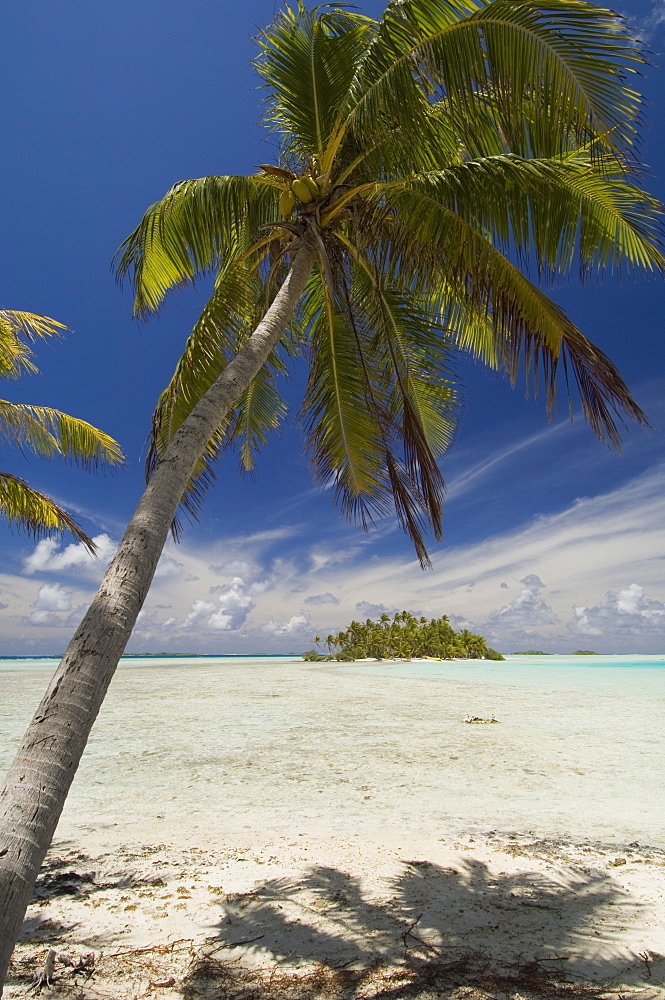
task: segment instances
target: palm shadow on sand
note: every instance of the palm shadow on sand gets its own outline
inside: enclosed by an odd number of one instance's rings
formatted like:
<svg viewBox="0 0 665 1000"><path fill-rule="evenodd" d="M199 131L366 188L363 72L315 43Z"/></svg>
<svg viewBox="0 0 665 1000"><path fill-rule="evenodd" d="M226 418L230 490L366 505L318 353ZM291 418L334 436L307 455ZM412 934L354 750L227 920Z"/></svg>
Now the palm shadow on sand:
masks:
<svg viewBox="0 0 665 1000"><path fill-rule="evenodd" d="M493 995L565 996L596 995L595 983L610 981L632 965L639 978L639 958L617 948L612 941L613 913L624 925L634 918L637 906L605 871L570 869L553 872L492 875L484 863L468 858L460 868L444 868L426 861L404 861L400 874L386 882L380 900L364 893L359 880L334 868L314 867L298 881L268 880L249 893L222 897L217 938L193 967L183 985L185 997L233 997L239 1000L284 997L352 996L393 998L423 994L446 996L460 987ZM269 979L246 970L247 951L259 966L273 967ZM294 974L293 965L307 966L310 977Z"/></svg>

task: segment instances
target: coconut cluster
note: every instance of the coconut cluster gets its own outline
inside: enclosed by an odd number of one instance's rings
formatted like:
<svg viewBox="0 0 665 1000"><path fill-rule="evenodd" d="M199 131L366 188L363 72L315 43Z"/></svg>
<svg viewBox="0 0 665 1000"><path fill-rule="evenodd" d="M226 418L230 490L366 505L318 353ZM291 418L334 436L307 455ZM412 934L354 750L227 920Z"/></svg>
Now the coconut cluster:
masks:
<svg viewBox="0 0 665 1000"><path fill-rule="evenodd" d="M304 175L292 181L289 189L282 192L280 196L279 203L280 211L283 218L289 218L293 212L298 203L307 204L319 197L321 193L319 185L313 177Z"/></svg>

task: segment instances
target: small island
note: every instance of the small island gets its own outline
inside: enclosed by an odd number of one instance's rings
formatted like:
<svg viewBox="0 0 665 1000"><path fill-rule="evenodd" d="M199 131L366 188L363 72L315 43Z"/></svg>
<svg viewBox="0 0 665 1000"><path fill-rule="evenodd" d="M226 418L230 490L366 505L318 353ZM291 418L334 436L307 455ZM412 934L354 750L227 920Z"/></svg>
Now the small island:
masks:
<svg viewBox="0 0 665 1000"><path fill-rule="evenodd" d="M524 651L516 651L511 655L551 655L539 650L526 650Z"/></svg>
<svg viewBox="0 0 665 1000"><path fill-rule="evenodd" d="M303 653L303 659L312 662L398 659L402 660L423 659L438 660L471 659L504 660L502 654L489 647L484 637L472 633L467 629L457 632L451 627L447 615L437 619L417 618L405 610L390 616L384 612L376 622L368 618L364 623L352 621L346 630L326 636L325 642L328 648L328 654L322 654L313 649ZM318 635L313 639L317 645L323 641Z"/></svg>
<svg viewBox="0 0 665 1000"><path fill-rule="evenodd" d="M599 655L597 652L589 650L577 650L571 655Z"/></svg>

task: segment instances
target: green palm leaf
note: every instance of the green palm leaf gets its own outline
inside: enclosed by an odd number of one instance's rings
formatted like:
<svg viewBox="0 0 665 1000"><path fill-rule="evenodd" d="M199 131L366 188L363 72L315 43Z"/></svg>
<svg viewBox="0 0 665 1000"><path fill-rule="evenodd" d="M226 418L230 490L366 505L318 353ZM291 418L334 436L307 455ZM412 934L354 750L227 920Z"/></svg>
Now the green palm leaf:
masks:
<svg viewBox="0 0 665 1000"><path fill-rule="evenodd" d="M348 95L340 133L350 128L372 136L381 128L386 113L407 128L416 90L444 94L451 107L468 118L485 93L495 93L496 124L511 144L524 142L525 105L532 109L537 98L540 112L547 117L550 135L562 143L572 130L580 144L604 131L614 149L630 149L634 142L636 117L640 104L639 94L625 83L626 74L636 73L644 58L639 45L622 30L619 16L580 0L543 0L539 2L508 0L394 0L388 5L372 44L360 62Z"/></svg>
<svg viewBox="0 0 665 1000"><path fill-rule="evenodd" d="M269 31L260 36L261 55L256 62L256 67L270 92L267 120L284 141L284 152L288 157L321 159L336 119L339 106L350 86L356 62L363 50L366 36L373 23L371 19L340 9L325 9L324 5L308 11L300 1L296 7L286 6Z"/></svg>
<svg viewBox="0 0 665 1000"><path fill-rule="evenodd" d="M60 456L85 468L95 467L100 463L116 464L123 461L122 449L114 439L86 422L50 408L0 400L0 436L10 443L46 457ZM30 488L22 479L0 472L0 508L10 525L21 526L37 536L68 529L94 553L94 544L65 511L47 497ZM36 372L31 346L36 340L59 336L66 326L47 317L27 312L2 310L0 314L0 377L12 379L25 372Z"/></svg>
<svg viewBox="0 0 665 1000"><path fill-rule="evenodd" d="M163 198L149 208L136 230L123 243L116 254L118 279L129 275L135 288L135 313L140 315L158 308L166 292L172 288L192 281L195 275L215 268L221 264L230 248L241 246L247 249L261 236L261 226L277 219L277 201L279 192L267 177L219 176L180 182L170 189Z"/></svg>
<svg viewBox="0 0 665 1000"><path fill-rule="evenodd" d="M577 258L580 272L639 268L648 271L665 271L665 257L662 252L663 206L635 185L623 179L597 175L588 153L581 151L562 158L543 160L504 155L472 161L419 177L412 185L433 195L441 204L453 207L456 214L507 252L513 247L526 263L533 256L541 269L560 274L568 273Z"/></svg>
<svg viewBox="0 0 665 1000"><path fill-rule="evenodd" d="M514 383L522 361L537 393L539 377L543 380L549 410L554 404L559 363L572 369L585 416L598 436L619 447L620 438L616 417L624 413L641 423L646 423L645 415L635 403L616 368L602 352L588 341L562 310L534 285L489 240L433 195L420 190L394 188L382 194L400 218L401 236L393 229L393 244L404 275L434 285L440 272L446 292L452 286L458 298L469 300L473 309L484 308L493 325L495 344L490 356L498 355Z"/></svg>
<svg viewBox="0 0 665 1000"><path fill-rule="evenodd" d="M373 514L385 515L389 507L383 484L384 443L376 415L367 404L371 389L356 335L339 311L320 271L311 280L301 306L304 322L309 330L311 367L302 412L306 435L306 447L312 451L312 468L315 480L321 485L334 484L334 495L347 515L358 518L364 525L373 523Z"/></svg>
<svg viewBox="0 0 665 1000"><path fill-rule="evenodd" d="M47 317L32 313L13 310L0 310L0 378L17 378L24 373L34 373L38 370L32 361L33 353L29 345L37 340L60 336L62 331L68 329L63 324Z"/></svg>
<svg viewBox="0 0 665 1000"><path fill-rule="evenodd" d="M259 269L237 249L230 251L216 279L214 291L188 339L185 350L167 387L162 394L155 410L146 470L148 480L174 435L197 403L245 341L248 333L260 320L266 308L268 292ZM246 471L253 469L255 453L266 440L267 431L278 428L287 409L275 387L275 376L285 372L283 363L274 351L267 365L244 391L233 413L221 421L199 462L183 496L182 505L188 515L196 519L205 495L215 479L214 464L221 450L235 444L239 448L241 464ZM180 529L177 521L173 528L177 535Z"/></svg>
<svg viewBox="0 0 665 1000"><path fill-rule="evenodd" d="M123 461L122 450L115 440L86 422L50 408L16 403L0 400L0 435L20 447L27 446L36 453L46 457L60 456L73 461L85 468L89 468L101 463L116 464Z"/></svg>
<svg viewBox="0 0 665 1000"><path fill-rule="evenodd" d="M0 511L10 526L22 528L38 538L48 536L55 531L62 532L68 529L93 555L96 550L95 544L76 523L68 512L54 503L51 499L29 487L24 481L14 476L0 472Z"/></svg>

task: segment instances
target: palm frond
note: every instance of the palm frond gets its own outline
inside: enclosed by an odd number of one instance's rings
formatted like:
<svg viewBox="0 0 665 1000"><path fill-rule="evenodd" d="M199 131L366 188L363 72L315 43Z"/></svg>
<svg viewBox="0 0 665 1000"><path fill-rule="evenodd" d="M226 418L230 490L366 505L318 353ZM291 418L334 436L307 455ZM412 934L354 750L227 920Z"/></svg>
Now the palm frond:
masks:
<svg viewBox="0 0 665 1000"><path fill-rule="evenodd" d="M494 330L495 350L514 383L522 363L536 391L541 377L545 387L548 410L554 405L559 363L572 369L585 416L599 437L619 448L620 438L616 417L622 422L624 415L645 424L645 415L635 402L616 368L603 352L590 343L559 307L534 285L481 233L436 198L424 192L401 188L383 192L383 198L390 203L399 218L400 236L394 223L391 235L393 251L404 280L436 284L437 274L441 275L445 296L441 301L447 304L449 288L453 287L458 298L485 310Z"/></svg>
<svg viewBox="0 0 665 1000"><path fill-rule="evenodd" d="M125 460L120 445L112 438L88 423L54 409L0 400L0 435L21 447L26 446L36 453L46 457L60 456L73 461L84 468L90 468L100 464L117 464Z"/></svg>
<svg viewBox="0 0 665 1000"><path fill-rule="evenodd" d="M392 432L403 454L403 463L394 461L394 451L389 450L387 466L399 520L407 534L416 541L415 525L428 525L437 540L442 538L442 521L445 486L438 462L452 442L456 427L458 395L453 385L449 363L450 350L436 322L436 313L417 308L413 300L386 286L383 275L372 272L370 263L355 269L354 306L365 314L368 329L372 331L373 363L375 370L382 374L382 393ZM418 530L416 550L424 566L428 561L424 543Z"/></svg>
<svg viewBox="0 0 665 1000"><path fill-rule="evenodd" d="M373 322L381 312L383 326L387 325L386 313L392 305L394 321L398 310L387 291L384 301L360 269L354 282L352 271L345 275L333 251L326 267L320 266L318 275L312 278L303 308L310 331L312 360L309 383L302 411L315 479L323 485L333 483L333 497L347 516L368 528L377 516L385 517L394 505L401 526L410 537L423 566L430 565L423 533L428 527L440 538L443 486L434 449L444 450L445 431L432 425L429 408L440 386L434 389L435 375L420 378L415 361L417 335L411 339L408 360L402 350L408 335L401 327L409 307L405 308L387 347L384 331ZM433 391L430 398L424 383L429 379ZM444 405L438 405L439 422L443 417ZM408 319L416 319L413 310Z"/></svg>
<svg viewBox="0 0 665 1000"><path fill-rule="evenodd" d="M367 329L371 332L373 352L372 359L375 370L381 374L381 389L392 424L398 427L403 442L407 468L412 479L420 484L419 491L426 500L431 526L439 535L444 486L437 462L449 448L454 437L459 409L459 398L451 363L452 348L441 326L439 308L419 305L412 295L387 285L383 274L372 267L372 261L359 259L360 266L353 267L353 305L363 316Z"/></svg>
<svg viewBox="0 0 665 1000"><path fill-rule="evenodd" d="M364 48L366 34L373 23L371 19L344 9L320 6L308 11L301 1L295 6L287 5L270 28L259 37L261 52L255 65L267 88L268 111L266 118L283 140L285 156L300 160L316 157L320 163L336 118L339 106L349 88L357 60Z"/></svg>
<svg viewBox="0 0 665 1000"><path fill-rule="evenodd" d="M88 550L91 554L95 554L96 548L94 543L78 525L67 511L60 507L46 496L29 487L25 481L6 473L0 473L0 511L10 526L25 530L37 538L45 537L57 532L70 531Z"/></svg>
<svg viewBox="0 0 665 1000"><path fill-rule="evenodd" d="M39 339L44 340L50 337L60 337L62 331L68 329L65 325L45 316L17 310L0 310L0 377L12 379L17 378L24 373L35 373L38 369L32 360L33 352L29 345Z"/></svg>
<svg viewBox="0 0 665 1000"><path fill-rule="evenodd" d="M526 266L532 258L550 276L569 272L577 259L580 274L627 268L665 272L663 219L665 210L659 201L622 177L613 178L597 172L588 152L579 151L560 158L542 160L503 155L468 162L422 176L412 184L433 196L478 230L487 235L506 253L514 248Z"/></svg>
<svg viewBox="0 0 665 1000"><path fill-rule="evenodd" d="M415 94L414 99L419 105L418 113L414 117L417 121L417 134L412 130L410 118L406 124L398 118L386 122L383 133L370 142L362 141L352 132L348 133L337 157L342 162L351 164L342 173L339 182L356 185L416 175L445 168L460 162L464 150L458 133L448 115L442 114L440 108L429 103L424 95Z"/></svg>
<svg viewBox="0 0 665 1000"><path fill-rule="evenodd" d="M243 246L247 250L260 236L261 227L277 219L278 184L276 189L267 175L250 177L229 175L207 177L180 182L172 187L161 200L150 207L137 228L123 243L116 254L116 269L119 280L129 275L135 290L134 314L141 315L157 309L167 292L174 287L193 281L195 276L216 268L222 263L229 247Z"/></svg>
<svg viewBox="0 0 665 1000"><path fill-rule="evenodd" d="M168 385L161 395L154 413L145 477L150 479L161 457L176 432L198 402L232 359L262 317L268 303L266 286L259 269L236 246L235 253L231 250L217 277L213 294L205 306L187 341L184 352ZM183 495L182 506L188 516L196 519L205 495L215 480L214 466L222 450L234 444L239 447L242 465L248 470L253 466L253 454L265 440L267 432L278 427L285 412L285 406L275 388L275 375L284 373L284 365L274 351L266 367L244 391L233 413L220 424L201 457ZM180 529L177 521L173 528L177 536Z"/></svg>
<svg viewBox="0 0 665 1000"><path fill-rule="evenodd" d="M356 337L337 309L320 269L311 279L300 307L310 336L311 367L301 414L306 432L306 446L312 455L311 464L315 481L324 486L333 482L335 498L347 515L359 519L365 528L372 523L374 515L384 516L390 508L382 484L383 445L381 431L374 416L368 409L368 389L364 367L358 353Z"/></svg>
<svg viewBox="0 0 665 1000"><path fill-rule="evenodd" d="M602 132L613 149L632 150L641 103L638 93L626 83L626 77L637 72L644 59L641 44L631 37L619 15L579 0L395 0L388 5L379 27L358 68L348 94L341 132L351 129L370 138L382 130L385 119L399 118L406 129L418 107L417 92L445 98L450 107L468 120L473 118L481 94L493 93L495 119L510 148L525 144L525 105L546 117L550 141L558 137L559 149L572 132L580 144Z"/></svg>
<svg viewBox="0 0 665 1000"><path fill-rule="evenodd" d="M261 369L244 392L235 410L225 441L227 446L235 445L238 449L241 467L246 472L253 471L255 464L255 455L266 442L268 432L279 428L287 412L287 407L275 384L275 373L285 374L285 368L278 357L274 356L269 363Z"/></svg>

